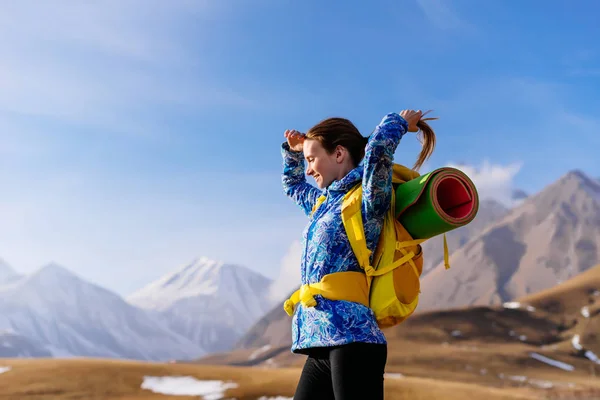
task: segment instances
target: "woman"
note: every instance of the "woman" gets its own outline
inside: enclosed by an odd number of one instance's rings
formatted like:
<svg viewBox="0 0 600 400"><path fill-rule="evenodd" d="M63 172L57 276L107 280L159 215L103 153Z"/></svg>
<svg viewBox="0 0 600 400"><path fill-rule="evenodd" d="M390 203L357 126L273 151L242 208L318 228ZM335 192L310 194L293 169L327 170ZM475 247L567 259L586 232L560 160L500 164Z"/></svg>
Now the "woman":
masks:
<svg viewBox="0 0 600 400"><path fill-rule="evenodd" d="M407 110L386 115L369 138L365 138L351 122L342 118L327 119L312 127L305 135L293 130L286 130L284 136L288 140L281 145L284 167L282 182L285 192L310 218L303 235L303 252L301 264L301 284L318 282L326 274L344 271L361 271L342 224L340 210L342 198L356 184L363 183L362 212L368 248L373 251L377 243L385 214L390 205L392 193L391 177L394 152L405 132L418 132L417 126L423 114L419 111ZM317 306L311 307L298 305L292 321L293 352L308 355L295 395L294 400L347 399L383 399L383 378L387 356L387 343L383 332L379 329L371 309L361 304L344 301L332 301L316 295ZM326 195L326 199L312 216L313 205L321 194ZM306 174L314 178L318 189L306 182L304 160L308 163ZM433 150L426 143L423 148L425 152ZM422 150L418 163L423 161L425 154ZM432 142L426 131L426 142Z"/></svg>

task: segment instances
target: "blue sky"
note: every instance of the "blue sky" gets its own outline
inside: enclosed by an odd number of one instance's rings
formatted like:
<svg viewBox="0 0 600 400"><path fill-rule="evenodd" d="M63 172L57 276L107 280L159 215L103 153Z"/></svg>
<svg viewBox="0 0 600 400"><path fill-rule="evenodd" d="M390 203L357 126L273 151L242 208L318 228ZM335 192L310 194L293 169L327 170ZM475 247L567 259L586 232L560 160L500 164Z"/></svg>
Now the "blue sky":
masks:
<svg viewBox="0 0 600 400"><path fill-rule="evenodd" d="M139 1L81 3L57 1L43 5L34 1L4 2L0 14L0 183L0 256L20 272L28 273L51 261L60 263L82 277L125 295L200 255L240 263L274 278L294 256L305 220L301 213L283 194L280 181L281 161L279 150L285 128L305 130L323 118L336 115L351 118L366 136L387 112L408 108L435 109L438 146L426 169L457 163L465 164L484 195L505 200L513 186L534 193L575 167L594 177L600 176L597 149L600 145L600 49L597 44L600 29L594 19L600 10L596 2L538 1L415 0L362 2L274 1ZM419 150L417 140L409 134L396 151L396 162L412 165Z"/></svg>

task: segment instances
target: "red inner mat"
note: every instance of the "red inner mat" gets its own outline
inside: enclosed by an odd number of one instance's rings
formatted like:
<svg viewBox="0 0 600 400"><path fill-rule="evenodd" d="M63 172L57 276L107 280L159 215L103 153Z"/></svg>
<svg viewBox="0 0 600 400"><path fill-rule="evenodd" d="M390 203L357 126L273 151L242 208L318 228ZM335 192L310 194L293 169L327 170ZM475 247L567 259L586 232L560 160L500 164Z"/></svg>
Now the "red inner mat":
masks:
<svg viewBox="0 0 600 400"><path fill-rule="evenodd" d="M459 219L467 217L472 212L474 205L473 198L467 186L463 184L460 180L454 177L444 177L439 183L436 189L436 195L438 204L445 213L451 217Z"/></svg>

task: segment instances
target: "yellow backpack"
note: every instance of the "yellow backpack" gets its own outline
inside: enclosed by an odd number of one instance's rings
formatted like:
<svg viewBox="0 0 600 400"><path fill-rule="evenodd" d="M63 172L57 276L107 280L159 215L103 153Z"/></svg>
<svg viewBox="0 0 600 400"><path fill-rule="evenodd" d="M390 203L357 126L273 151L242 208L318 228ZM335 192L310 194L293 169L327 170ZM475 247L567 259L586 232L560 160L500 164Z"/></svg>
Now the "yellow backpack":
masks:
<svg viewBox="0 0 600 400"><path fill-rule="evenodd" d="M343 197L341 211L342 219L349 241L360 266L365 273L352 271L332 273L324 276L319 283L302 285L283 305L287 315L293 316L295 305L300 302L306 307L316 306L315 295L320 295L331 300L346 300L360 303L372 309L378 324L382 328L390 327L401 323L413 313L417 307L420 291L420 279L423 263L423 254L421 244L426 239L413 239L403 226L395 217L395 189L391 198L391 204L386 214L373 259L373 265L369 264L371 252L367 247L364 231L361 208L362 200L362 186L360 182ZM421 176L418 172L398 164L393 164L392 180L394 190L398 185ZM444 260L449 269L446 239L444 234ZM322 195L317 201L312 211L313 214L325 199Z"/></svg>

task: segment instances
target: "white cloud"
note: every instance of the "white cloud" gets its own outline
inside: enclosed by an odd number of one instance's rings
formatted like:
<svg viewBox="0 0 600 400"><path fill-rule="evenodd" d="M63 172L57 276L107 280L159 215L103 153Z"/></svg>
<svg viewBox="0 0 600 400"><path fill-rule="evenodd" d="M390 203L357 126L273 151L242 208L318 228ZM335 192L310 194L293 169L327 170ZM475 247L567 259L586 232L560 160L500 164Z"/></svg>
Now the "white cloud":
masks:
<svg viewBox="0 0 600 400"><path fill-rule="evenodd" d="M473 182L477 189L480 200L489 199L493 199L509 207L515 205L513 198L513 193L516 188L514 183L514 179L521 169L522 163L515 163L507 165L492 164L488 161L484 161L481 166L448 164L448 166L456 168L464 172Z"/></svg>
<svg viewBox="0 0 600 400"><path fill-rule="evenodd" d="M300 286L301 282L300 265L302 252L301 243L296 240L290 246L282 260L281 267L278 277L276 278L271 287L271 299L275 302L284 300L292 291Z"/></svg>

